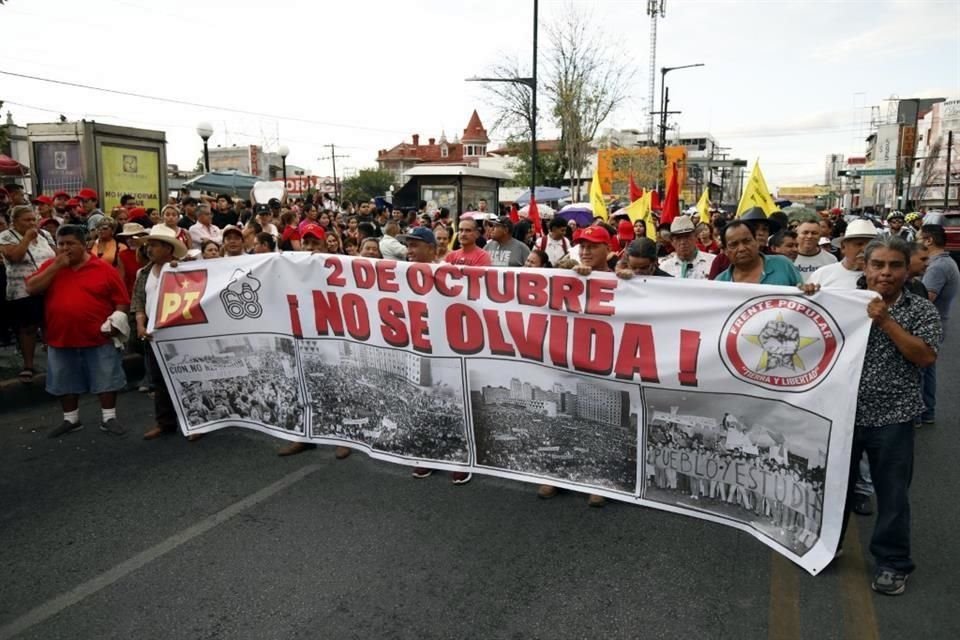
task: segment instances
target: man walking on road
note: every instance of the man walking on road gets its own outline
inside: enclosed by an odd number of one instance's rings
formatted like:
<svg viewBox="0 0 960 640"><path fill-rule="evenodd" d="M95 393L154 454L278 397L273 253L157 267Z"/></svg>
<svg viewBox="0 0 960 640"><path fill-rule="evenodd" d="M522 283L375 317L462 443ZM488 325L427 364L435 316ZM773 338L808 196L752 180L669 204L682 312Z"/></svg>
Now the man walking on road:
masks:
<svg viewBox="0 0 960 640"><path fill-rule="evenodd" d="M79 395L87 393L99 395L102 413L101 430L116 435L122 435L127 431L116 420L117 392L127 384L120 354L111 338L120 334L119 324L125 323L130 301L125 286L118 273L112 266L86 251L86 228L75 225L64 225L57 232L57 257L43 262L37 273L26 281L29 295L45 295L46 336L48 345L46 391L60 399L64 415L63 423L48 434L55 438L82 428L79 418Z"/></svg>
<svg viewBox="0 0 960 640"><path fill-rule="evenodd" d="M875 591L888 595L903 594L908 577L915 567L910 554L910 520L909 489L913 472L914 419L923 408L921 396L921 369L935 363L942 335L938 313L931 303L904 290L911 254L911 246L899 237L886 236L871 242L865 249L865 287L878 295L867 305L867 313L872 322L859 387L842 541L852 505L861 455L866 452L877 499L877 515L869 549L876 562L872 586ZM889 393L892 384L897 386L898 394Z"/></svg>
<svg viewBox="0 0 960 640"><path fill-rule="evenodd" d="M919 239L927 247L929 258L922 282L928 292L928 297L938 311L944 331L944 338L951 308L960 287L960 272L956 262L946 250L946 236L943 226L936 224L924 224L921 228ZM923 370L923 396L925 409L920 418L922 424L931 424L935 423L936 403L936 368L935 364Z"/></svg>

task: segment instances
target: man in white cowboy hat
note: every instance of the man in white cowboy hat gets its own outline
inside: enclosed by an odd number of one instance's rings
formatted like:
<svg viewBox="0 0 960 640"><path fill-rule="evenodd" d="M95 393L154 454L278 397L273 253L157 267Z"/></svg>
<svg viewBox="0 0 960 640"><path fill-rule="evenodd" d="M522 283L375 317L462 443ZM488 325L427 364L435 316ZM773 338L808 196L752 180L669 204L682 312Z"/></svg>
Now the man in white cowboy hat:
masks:
<svg viewBox="0 0 960 640"><path fill-rule="evenodd" d="M671 243L676 251L660 263L660 269L676 278L707 280L716 255L697 250L695 232L695 224L689 216L677 216L671 223L670 228Z"/></svg>
<svg viewBox="0 0 960 640"><path fill-rule="evenodd" d="M864 264L864 250L868 243L879 236L877 228L868 220L859 219L853 221L848 225L844 237L832 240L832 246L840 249L843 256L842 261L820 267L809 276L808 282L826 288L856 289L858 281L863 274Z"/></svg>
<svg viewBox="0 0 960 640"><path fill-rule="evenodd" d="M165 225L158 225L151 228L146 238L147 252L150 263L138 272L133 292L131 307L135 315L138 339L146 341L152 339L147 330L149 320L157 306L161 271L164 265L185 258L189 249L178 239L176 231ZM154 398L156 425L144 434L144 439L150 440L155 439L166 433L175 433L178 427L176 414L152 349L146 347L147 361L155 387Z"/></svg>

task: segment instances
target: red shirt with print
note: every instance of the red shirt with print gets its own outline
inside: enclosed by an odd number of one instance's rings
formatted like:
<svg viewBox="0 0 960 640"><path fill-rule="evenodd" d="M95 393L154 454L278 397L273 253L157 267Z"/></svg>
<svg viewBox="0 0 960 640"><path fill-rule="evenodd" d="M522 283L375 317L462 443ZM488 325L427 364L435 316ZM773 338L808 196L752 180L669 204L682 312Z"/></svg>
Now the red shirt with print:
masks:
<svg viewBox="0 0 960 640"><path fill-rule="evenodd" d="M462 248L449 252L444 259L447 263L451 263L456 265L477 266L481 267L492 266L492 261L489 253L475 246L473 250L466 252Z"/></svg>
<svg viewBox="0 0 960 640"><path fill-rule="evenodd" d="M45 333L47 344L56 348L76 348L97 347L109 342L111 338L101 333L100 328L109 316L121 305L130 305L130 299L125 286L116 269L92 254L87 261L78 268L64 267L57 272L44 296L46 329ZM43 272L53 264L54 258L44 262L33 277Z"/></svg>

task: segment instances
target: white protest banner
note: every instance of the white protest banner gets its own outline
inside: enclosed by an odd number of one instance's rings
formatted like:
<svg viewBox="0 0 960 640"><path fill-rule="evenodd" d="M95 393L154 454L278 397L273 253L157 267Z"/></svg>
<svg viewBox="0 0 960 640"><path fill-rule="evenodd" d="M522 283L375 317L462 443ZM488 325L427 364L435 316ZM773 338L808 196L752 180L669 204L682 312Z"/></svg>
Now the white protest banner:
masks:
<svg viewBox="0 0 960 640"><path fill-rule="evenodd" d="M185 433L199 433L232 426L252 428L284 439L354 447L380 460L550 484L738 527L816 575L831 561L838 542L848 474L857 387L870 325L865 311L870 294L856 291L822 291L809 298L790 288L640 277L627 281L599 272L586 278L569 271L483 268L402 263L322 254L287 253L184 263L162 273L157 308L153 315L154 347Z"/></svg>

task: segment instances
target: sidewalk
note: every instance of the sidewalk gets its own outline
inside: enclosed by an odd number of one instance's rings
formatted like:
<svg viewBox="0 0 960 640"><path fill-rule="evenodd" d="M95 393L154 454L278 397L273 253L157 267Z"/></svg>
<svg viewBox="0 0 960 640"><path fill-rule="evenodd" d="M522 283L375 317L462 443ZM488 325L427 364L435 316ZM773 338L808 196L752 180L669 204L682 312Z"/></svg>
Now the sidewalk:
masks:
<svg viewBox="0 0 960 640"><path fill-rule="evenodd" d="M42 346L37 346L35 360L35 374L32 382L28 384L21 382L16 375L22 370L22 360L15 346L0 346L0 413L39 403L52 402L53 398L45 392L46 372L46 352ZM126 354L123 358L123 364L129 384L138 382L143 377L143 366L142 357L138 354Z"/></svg>

